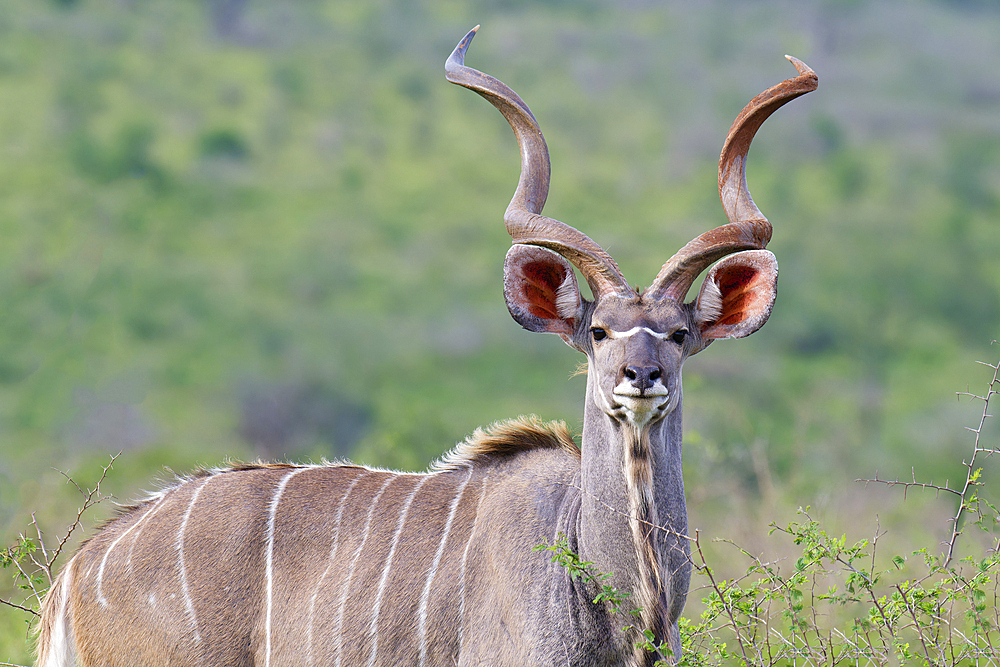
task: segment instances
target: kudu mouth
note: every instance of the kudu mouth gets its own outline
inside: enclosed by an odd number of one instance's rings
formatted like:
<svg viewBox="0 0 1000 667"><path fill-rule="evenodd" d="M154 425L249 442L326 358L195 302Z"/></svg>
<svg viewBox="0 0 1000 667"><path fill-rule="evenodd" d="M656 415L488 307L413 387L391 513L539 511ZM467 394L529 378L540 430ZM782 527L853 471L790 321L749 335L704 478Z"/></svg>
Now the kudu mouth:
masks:
<svg viewBox="0 0 1000 667"><path fill-rule="evenodd" d="M678 392L672 391L659 380L649 386L636 386L634 382L626 378L615 386L612 392L608 415L618 420L627 422L637 429L641 429L664 418L676 409Z"/></svg>

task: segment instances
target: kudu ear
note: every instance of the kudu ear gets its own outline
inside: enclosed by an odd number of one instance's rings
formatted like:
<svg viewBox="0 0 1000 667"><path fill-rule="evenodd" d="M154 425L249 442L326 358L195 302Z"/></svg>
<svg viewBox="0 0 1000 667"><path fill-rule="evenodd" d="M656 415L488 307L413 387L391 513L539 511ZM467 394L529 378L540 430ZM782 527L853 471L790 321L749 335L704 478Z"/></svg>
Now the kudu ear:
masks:
<svg viewBox="0 0 1000 667"><path fill-rule="evenodd" d="M750 250L734 254L716 264L705 279L696 302L695 318L706 344L712 340L722 338L741 338L754 333L767 321L775 300L778 268L775 256L768 250Z"/></svg>
<svg viewBox="0 0 1000 667"><path fill-rule="evenodd" d="M508 309L515 321L529 331L559 334L567 343L571 343L576 321L582 315L582 300L572 265L559 254L541 247L516 244L507 253L504 266L504 293Z"/></svg>

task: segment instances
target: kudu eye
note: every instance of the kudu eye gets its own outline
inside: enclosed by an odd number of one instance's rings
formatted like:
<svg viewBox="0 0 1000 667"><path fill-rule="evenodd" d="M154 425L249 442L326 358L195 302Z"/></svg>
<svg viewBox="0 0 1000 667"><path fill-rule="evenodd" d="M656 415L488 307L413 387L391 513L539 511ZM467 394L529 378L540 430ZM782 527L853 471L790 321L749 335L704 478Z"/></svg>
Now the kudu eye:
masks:
<svg viewBox="0 0 1000 667"><path fill-rule="evenodd" d="M597 327L593 327L590 331L595 341L599 341L604 340L607 336L607 332L603 328Z"/></svg>
<svg viewBox="0 0 1000 667"><path fill-rule="evenodd" d="M689 332L685 329L680 329L672 334L671 338L676 344L681 345L683 344Z"/></svg>

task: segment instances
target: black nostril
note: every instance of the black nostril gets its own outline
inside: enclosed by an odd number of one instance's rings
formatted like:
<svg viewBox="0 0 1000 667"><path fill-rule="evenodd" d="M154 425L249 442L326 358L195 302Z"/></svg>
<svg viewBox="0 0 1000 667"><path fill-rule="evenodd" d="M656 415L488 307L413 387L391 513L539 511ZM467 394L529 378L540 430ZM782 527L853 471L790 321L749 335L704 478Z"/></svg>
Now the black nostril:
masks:
<svg viewBox="0 0 1000 667"><path fill-rule="evenodd" d="M653 386L654 383L662 377L662 370L656 366L627 366L623 371L624 377L631 382L633 386L643 392Z"/></svg>

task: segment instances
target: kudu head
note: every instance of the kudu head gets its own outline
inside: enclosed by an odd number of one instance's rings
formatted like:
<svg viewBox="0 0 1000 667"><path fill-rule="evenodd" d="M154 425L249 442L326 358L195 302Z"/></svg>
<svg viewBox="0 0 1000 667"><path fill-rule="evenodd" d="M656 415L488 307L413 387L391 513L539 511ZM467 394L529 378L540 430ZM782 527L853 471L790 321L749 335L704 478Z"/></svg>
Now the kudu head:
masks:
<svg viewBox="0 0 1000 667"><path fill-rule="evenodd" d="M755 205L746 184L745 160L753 137L766 118L783 104L816 88L817 76L805 63L786 55L800 74L765 91L749 102L731 126L719 162L719 192L729 223L704 233L686 245L665 263L649 288L639 291L631 287L612 257L588 236L557 220L541 215L549 188L550 164L546 143L531 110L513 90L493 77L464 65L464 57L478 26L463 38L446 63L447 80L474 90L494 105L510 123L520 145L521 171L518 186L504 216L513 242L504 264L505 299L512 317L527 330L559 334L566 343L587 355L598 404L610 417L639 429L670 414L679 404L681 367L685 359L720 338L741 338L754 332L767 321L776 295L777 263L773 254L765 248L771 236L771 225ZM685 297L698 276L715 261L695 300L685 304ZM592 302L581 294L573 267L578 269L592 290Z"/></svg>

